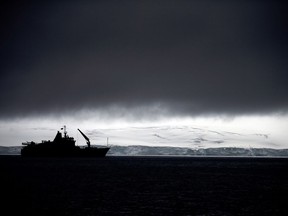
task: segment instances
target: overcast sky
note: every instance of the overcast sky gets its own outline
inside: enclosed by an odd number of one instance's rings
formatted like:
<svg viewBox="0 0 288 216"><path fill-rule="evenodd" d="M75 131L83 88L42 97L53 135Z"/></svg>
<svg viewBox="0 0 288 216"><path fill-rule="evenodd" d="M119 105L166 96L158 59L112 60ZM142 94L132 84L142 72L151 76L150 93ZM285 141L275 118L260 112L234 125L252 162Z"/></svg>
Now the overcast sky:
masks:
<svg viewBox="0 0 288 216"><path fill-rule="evenodd" d="M22 3L1 4L0 65L0 118L4 119L12 117L52 114L62 112L72 112L83 109L107 110L112 113L116 113L120 110L136 116L140 113L160 113L164 110L166 115L187 115L226 114L233 115L287 113L288 107L288 16L288 4L284 1L183 1L179 0L145 1L106 1L99 1L33 1Z"/></svg>

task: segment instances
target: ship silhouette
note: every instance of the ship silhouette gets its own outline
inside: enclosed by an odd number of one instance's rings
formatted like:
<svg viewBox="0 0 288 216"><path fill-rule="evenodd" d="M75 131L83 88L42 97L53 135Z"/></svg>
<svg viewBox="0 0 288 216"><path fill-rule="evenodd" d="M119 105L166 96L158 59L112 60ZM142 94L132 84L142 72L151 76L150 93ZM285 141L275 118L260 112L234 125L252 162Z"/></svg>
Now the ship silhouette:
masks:
<svg viewBox="0 0 288 216"><path fill-rule="evenodd" d="M40 143L36 143L32 141L30 142L25 142L21 144L25 146L21 150L21 156L47 157L85 157L105 157L110 148L111 147L101 147L91 146L89 138L79 129L78 130L82 135L85 139L88 145L80 147L75 145L76 141L73 137L69 137L66 130L66 126L60 129L65 131L63 136L59 130L57 133L53 141L48 140L48 141L45 140Z"/></svg>

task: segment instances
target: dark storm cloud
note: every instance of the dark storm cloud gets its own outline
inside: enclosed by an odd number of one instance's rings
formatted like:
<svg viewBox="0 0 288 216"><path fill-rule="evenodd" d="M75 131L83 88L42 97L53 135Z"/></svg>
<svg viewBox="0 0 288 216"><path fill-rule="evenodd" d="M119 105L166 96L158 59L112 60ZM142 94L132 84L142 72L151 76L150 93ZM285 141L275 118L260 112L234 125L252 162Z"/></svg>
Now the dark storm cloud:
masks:
<svg viewBox="0 0 288 216"><path fill-rule="evenodd" d="M282 111L286 112L288 107L287 42L288 35L287 26L287 3L280 1L164 1L60 1L41 3L35 2L25 3L15 3L1 6L1 64L0 97L1 101L0 116L5 117L39 113L43 114L63 110L72 111L84 108L94 109L105 109L112 106L128 108L147 107L160 104L173 114L203 114L207 113L234 114L256 113Z"/></svg>

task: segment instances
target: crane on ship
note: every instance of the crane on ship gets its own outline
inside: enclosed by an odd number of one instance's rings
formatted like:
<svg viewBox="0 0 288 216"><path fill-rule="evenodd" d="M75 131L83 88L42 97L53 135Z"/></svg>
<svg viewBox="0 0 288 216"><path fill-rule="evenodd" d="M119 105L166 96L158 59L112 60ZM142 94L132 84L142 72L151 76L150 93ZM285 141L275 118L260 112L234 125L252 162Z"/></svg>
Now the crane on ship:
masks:
<svg viewBox="0 0 288 216"><path fill-rule="evenodd" d="M90 141L88 137L79 129L78 130L82 135L85 139L88 146L89 149L90 147Z"/></svg>

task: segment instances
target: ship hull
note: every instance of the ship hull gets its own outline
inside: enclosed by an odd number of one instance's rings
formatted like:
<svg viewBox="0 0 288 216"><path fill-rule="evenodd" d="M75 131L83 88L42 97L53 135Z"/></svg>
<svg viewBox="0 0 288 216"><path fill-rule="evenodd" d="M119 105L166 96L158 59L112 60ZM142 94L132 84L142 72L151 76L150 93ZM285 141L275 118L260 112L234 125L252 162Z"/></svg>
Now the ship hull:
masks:
<svg viewBox="0 0 288 216"><path fill-rule="evenodd" d="M60 148L55 149L51 148L52 149L47 148L35 147L30 148L28 147L23 147L21 151L21 156L28 157L105 157L110 148L108 147L97 147L83 148L77 147L69 149L65 148L66 149L58 149Z"/></svg>

